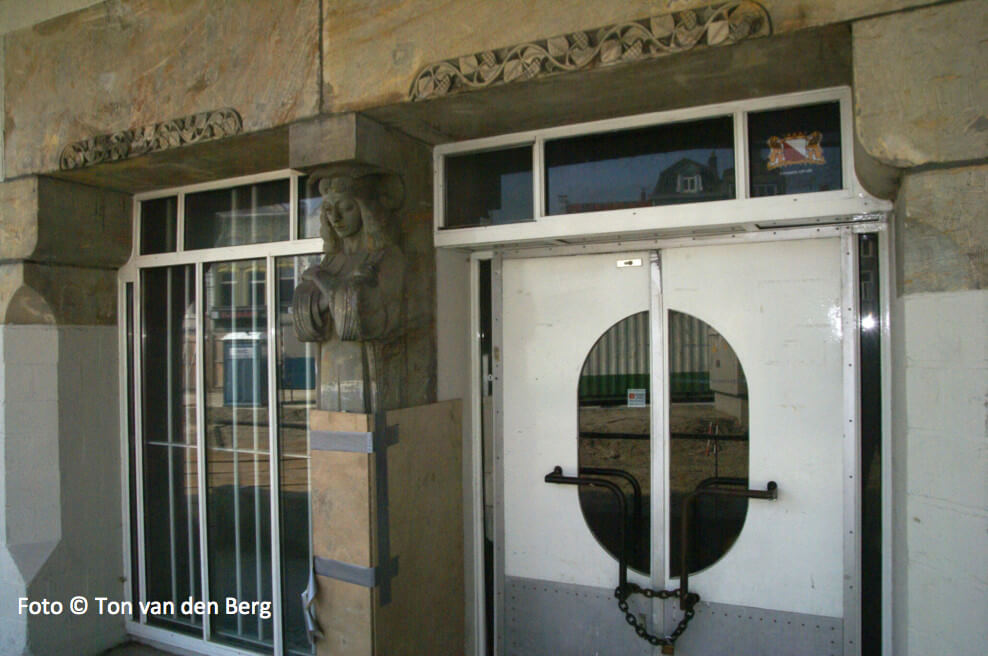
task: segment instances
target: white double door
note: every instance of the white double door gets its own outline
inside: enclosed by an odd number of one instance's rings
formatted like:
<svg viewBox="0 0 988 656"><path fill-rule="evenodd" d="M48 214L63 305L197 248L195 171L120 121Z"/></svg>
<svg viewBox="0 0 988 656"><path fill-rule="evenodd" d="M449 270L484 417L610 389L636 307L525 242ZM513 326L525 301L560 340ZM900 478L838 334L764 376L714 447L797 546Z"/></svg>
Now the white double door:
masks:
<svg viewBox="0 0 988 656"><path fill-rule="evenodd" d="M651 327L651 575L632 574L630 579L654 588L677 588L678 579L669 576L670 519L667 336L670 310L694 316L715 329L733 347L747 380L749 424L748 488L759 489L776 480L779 494L776 501L751 501L739 536L717 562L690 577L690 588L708 602L834 618L843 617L844 572L844 423L840 238L673 248L661 251L532 258L504 258L502 270L503 424L503 570L505 578L589 586L612 591L617 584L618 565L588 528L575 486L547 484L543 477L558 465L567 476L578 473L578 383L587 353L610 327L628 316L648 310ZM615 607L615 622L624 623Z"/></svg>

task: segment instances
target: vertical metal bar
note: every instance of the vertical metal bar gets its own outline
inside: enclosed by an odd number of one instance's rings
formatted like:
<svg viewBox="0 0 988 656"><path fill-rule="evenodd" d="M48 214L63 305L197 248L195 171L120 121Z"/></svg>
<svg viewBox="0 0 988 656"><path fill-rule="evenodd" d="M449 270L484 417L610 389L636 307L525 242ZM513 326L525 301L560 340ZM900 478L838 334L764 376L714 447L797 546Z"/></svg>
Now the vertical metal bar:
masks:
<svg viewBox="0 0 988 656"><path fill-rule="evenodd" d="M882 647L883 656L894 655L893 610L894 598L892 593L893 559L893 490L894 486L892 444L892 388L891 299L895 298L895 279L890 272L894 270L894 251L892 247L895 225L890 225L888 230L878 232L879 248L879 259L881 326L882 430L882 483Z"/></svg>
<svg viewBox="0 0 988 656"><path fill-rule="evenodd" d="M173 276L174 270L171 266L166 271L166 386L166 424L167 438L166 445L168 477L169 537L171 600L175 602L177 593L177 569L175 524L176 518L175 506L174 471L174 451L176 447L174 437L174 399L173 391L174 377L172 327L173 322L172 311Z"/></svg>
<svg viewBox="0 0 988 656"><path fill-rule="evenodd" d="M262 532L261 527L262 514L260 495L262 484L260 468L261 432L258 419L261 415L259 402L260 382L258 371L261 363L259 356L261 351L253 347L251 356L252 366L251 384L253 404L251 410L252 419L251 423L253 452L251 459L253 478L255 586L255 599L261 600L263 596ZM269 279L270 271L266 264L263 272L265 283L264 299L258 299L256 282L258 273L259 261L255 260L250 266L251 333L256 335L259 331L257 310L259 300L263 301L267 310L267 297L269 290ZM256 192L257 188L255 184L252 188L252 240L255 224ZM263 621L258 613L256 617L258 638L263 640ZM272 408L268 405L268 422L270 426ZM269 461L271 440L270 431L268 437ZM265 325L263 333L266 337L268 332ZM270 487L269 489L269 512L270 508Z"/></svg>
<svg viewBox="0 0 988 656"><path fill-rule="evenodd" d="M668 436L666 411L669 401L666 329L666 312L664 306L662 283L661 251L654 251L649 254L650 278L649 301L650 344L651 434L650 528L651 556L650 582L653 589L665 589L668 576L666 565L668 559L666 533L668 525L666 494ZM664 631L664 600L655 600L651 609L653 626Z"/></svg>
<svg viewBox="0 0 988 656"><path fill-rule="evenodd" d="M231 361L235 363L229 367L232 380L231 388L232 424L233 494L234 516L233 531L234 535L235 593L238 600L243 598L242 581L242 561L241 540L240 477L239 458L240 448L239 423L238 419L240 403L239 392L239 374L236 358L232 357L237 342L234 338L231 342ZM238 262L230 262L233 283L231 297L231 333L236 334L238 329L236 313L237 299L242 293L242 282L239 278ZM243 635L243 615L236 614L237 635ZM231 193L235 195L235 189Z"/></svg>
<svg viewBox="0 0 988 656"><path fill-rule="evenodd" d="M843 510L844 620L844 656L856 656L860 654L861 625L860 564L860 487L859 366L857 295L858 291L857 238L850 229L844 228L841 232L841 298L844 425L843 438Z"/></svg>
<svg viewBox="0 0 988 656"><path fill-rule="evenodd" d="M541 137L537 137L532 145L533 169L533 200L534 210L533 219L538 220L548 214L545 195L544 139Z"/></svg>
<svg viewBox="0 0 988 656"><path fill-rule="evenodd" d="M482 415L483 373L481 360L480 291L480 259L474 255L469 260L469 320L467 340L469 347L470 368L469 393L471 428L471 498L473 521L472 529L473 541L474 616L476 656L486 656L486 597L484 516L485 508L483 495L484 489Z"/></svg>
<svg viewBox="0 0 988 656"><path fill-rule="evenodd" d="M197 478L199 505L199 523L201 594L203 600L210 601L209 580L207 490L207 465L205 431L205 405L206 393L204 332L206 295L204 272L205 268L201 261L195 264L196 306L196 414ZM211 635L211 617L209 613L203 613L203 638L208 640Z"/></svg>
<svg viewBox="0 0 988 656"><path fill-rule="evenodd" d="M280 347L278 336L279 307L276 282L280 279L277 260L269 254L266 261L267 269L266 302L267 334L268 427L269 435L269 477L271 564L273 620L273 634L274 656L281 656L283 652L283 621L281 565L280 501L281 484L280 471L279 396L277 370Z"/></svg>
<svg viewBox="0 0 988 656"><path fill-rule="evenodd" d="M298 183L300 176L293 172L289 178L289 241L296 241L299 237L299 224L303 217L299 209L299 204Z"/></svg>
<svg viewBox="0 0 988 656"><path fill-rule="evenodd" d="M734 137L735 157L736 199L747 199L749 195L750 183L748 165L748 149L747 116L746 112L739 110L734 112Z"/></svg>
<svg viewBox="0 0 988 656"><path fill-rule="evenodd" d="M180 253L185 250L185 246L184 242L185 238L185 200L186 196L185 192L179 192L176 199L176 253Z"/></svg>
<svg viewBox="0 0 988 656"><path fill-rule="evenodd" d="M189 483L192 456L198 458L198 449L193 453L187 443L190 414L186 404L186 398L190 376L195 374L189 372L185 358L187 352L183 333L182 356L182 377L181 400L183 412L183 420L181 429L183 434L183 441L182 450L184 463L182 488L186 499L186 525L187 537L189 593L193 597L195 593L195 551L193 513L193 501ZM183 307L187 313L190 303L190 291L195 292L196 279L193 272L193 280L189 279L190 267L184 266ZM182 320L184 333L185 316L183 313ZM198 312L193 320L198 324ZM199 294L195 294L194 298L198 299ZM194 406L192 413L197 412ZM198 428L196 439L198 439ZM196 476L198 481L198 470ZM194 272L194 267L190 270Z"/></svg>
<svg viewBox="0 0 988 656"><path fill-rule="evenodd" d="M493 425L494 478L493 482L494 496L494 637L494 652L499 656L505 655L504 632L504 586L505 582L504 541L505 526L504 503L503 433L504 429L503 406L504 397L503 386L503 256L497 252L493 258L491 267L492 321L492 368L494 379L493 392L494 418Z"/></svg>
<svg viewBox="0 0 988 656"><path fill-rule="evenodd" d="M147 601L145 511L144 504L146 487L145 482L143 424L143 363L142 359L144 331L143 316L143 289L144 271L138 269L134 290L134 308L135 336L133 348L135 415L135 446L136 474L140 479L137 483L137 522L138 552L139 602ZM144 623L147 618L139 612L138 621Z"/></svg>
<svg viewBox="0 0 988 656"><path fill-rule="evenodd" d="M133 559L135 555L131 553L131 536L134 529L130 522L131 512L130 494L131 486L131 459L129 450L130 432L127 398L130 392L127 371L127 355L128 350L127 333L128 321L126 284L122 277L118 277L117 288L117 316L124 319L118 321L117 329L118 355L118 380L119 416L121 472L121 491L122 495L121 514L123 529L123 564L125 575L123 583L123 600L134 602L132 593Z"/></svg>

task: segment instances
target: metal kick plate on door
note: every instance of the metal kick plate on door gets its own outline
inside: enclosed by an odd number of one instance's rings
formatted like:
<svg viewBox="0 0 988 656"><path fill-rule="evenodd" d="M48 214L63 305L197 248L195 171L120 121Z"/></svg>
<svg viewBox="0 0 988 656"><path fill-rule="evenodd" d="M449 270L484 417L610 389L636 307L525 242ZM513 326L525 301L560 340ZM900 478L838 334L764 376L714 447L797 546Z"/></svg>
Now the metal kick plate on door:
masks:
<svg viewBox="0 0 988 656"><path fill-rule="evenodd" d="M617 260L616 264L618 268L631 267L638 267L642 266L642 258L633 258L631 259L627 259Z"/></svg>

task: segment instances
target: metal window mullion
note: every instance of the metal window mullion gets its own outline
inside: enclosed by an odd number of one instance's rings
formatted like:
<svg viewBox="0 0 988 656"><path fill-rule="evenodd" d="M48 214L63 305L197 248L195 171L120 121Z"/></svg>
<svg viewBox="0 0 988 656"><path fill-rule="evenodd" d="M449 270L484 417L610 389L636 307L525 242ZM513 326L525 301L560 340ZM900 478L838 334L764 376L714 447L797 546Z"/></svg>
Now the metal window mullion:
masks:
<svg viewBox="0 0 988 656"><path fill-rule="evenodd" d="M184 239L185 233L185 202L186 192L178 192L176 199L176 236L175 253L182 253L185 249Z"/></svg>
<svg viewBox="0 0 988 656"><path fill-rule="evenodd" d="M190 464L190 457L188 448L183 446L185 464L184 465L183 488L186 498L187 545L189 562L188 572L190 597L195 595L195 543L193 539L193 529L192 496L188 490L188 468ZM183 343L182 390L183 419L182 428L183 444L187 438L189 417L185 405L185 401L188 379L188 369L185 365L185 347ZM190 286L194 293L193 299L198 299L201 294L195 293L197 281L195 277L190 281L186 274L184 289L183 307L188 308L190 304L189 294ZM197 516L201 517L201 502L197 510ZM193 319L198 326L198 312ZM198 460L196 476L198 494ZM198 449L196 449L194 457L198 458ZM198 402L192 412L197 412ZM192 302L198 308L198 300ZM198 424L196 424L197 438L198 441ZM183 324L186 319L183 315Z"/></svg>
<svg viewBox="0 0 988 656"><path fill-rule="evenodd" d="M499 656L506 653L505 644L504 597L505 561L504 539L505 529L504 506L504 473L503 452L504 408L503 371L503 258L499 252L493 256L491 268L492 322L492 370L494 378L493 393L493 430L494 478L493 482L494 506L494 553L493 557L494 599L494 632L493 641L494 653Z"/></svg>
<svg viewBox="0 0 988 656"><path fill-rule="evenodd" d="M133 313L134 329L133 359L134 403L135 477L139 479L134 484L138 486L136 495L137 507L136 519L137 523L138 552L136 555L138 564L137 573L139 580L139 602L147 602L146 561L145 549L146 549L144 494L146 489L145 482L143 430L143 383L142 379L143 365L141 358L144 329L142 319L142 292L143 272L139 270L135 276ZM148 619L139 610L138 621L142 623Z"/></svg>
<svg viewBox="0 0 988 656"><path fill-rule="evenodd" d="M123 599L134 604L132 592L133 563L136 555L132 553L132 534L135 529L131 521L131 484L137 486L137 481L131 481L131 459L129 449L130 440L132 439L128 410L132 410L127 403L130 392L127 371L127 328L129 320L127 310L127 284L132 284L122 278L118 278L117 287L117 317L124 317L123 321L118 321L118 352L124 355L118 359L118 377L119 411L120 445L122 502L121 506L123 533L123 561L125 576L123 583ZM136 341L136 331L134 337Z"/></svg>
<svg viewBox="0 0 988 656"><path fill-rule="evenodd" d="M486 656L486 634L492 629L486 625L485 531L485 516L483 450L483 416L482 399L486 382L481 360L480 291L480 259L475 254L469 260L469 321L467 341L469 348L470 373L471 465L471 495L473 522L471 529L473 535L472 574L474 581L474 598L475 656Z"/></svg>
<svg viewBox="0 0 988 656"><path fill-rule="evenodd" d="M177 575L175 521L176 521L174 479L174 464L173 455L175 446L174 431L174 404L173 385L174 369L173 364L172 315L173 269L169 268L166 272L166 406L166 434L169 445L166 450L167 455L168 487L169 546L170 568L171 600L176 602L177 586Z"/></svg>
<svg viewBox="0 0 988 656"><path fill-rule="evenodd" d="M537 220L547 215L547 210L545 202L545 180L544 151L545 141L543 137L537 137L532 145L533 169L533 198L534 208L533 219Z"/></svg>
<svg viewBox="0 0 988 656"><path fill-rule="evenodd" d="M233 469L234 543L235 583L236 597L239 601L243 599L242 588L242 558L240 525L240 480L239 455L240 443L238 413L239 405L239 373L238 368L235 364L230 367L232 395L232 402L231 443L233 447ZM239 274L236 262L230 262L234 283L230 301L231 317L230 333L236 333L238 329L236 316L237 296L240 289L237 278ZM236 614L237 635L243 635L243 615ZM233 203L231 199L231 208Z"/></svg>
<svg viewBox="0 0 988 656"><path fill-rule="evenodd" d="M278 429L278 404L277 371L279 347L277 340L278 307L275 281L279 280L276 260L273 255L267 255L266 313L268 342L267 355L269 456L269 481L271 560L273 638L274 656L282 656L283 650L282 605L280 531L280 437ZM293 181L293 189L297 186Z"/></svg>
<svg viewBox="0 0 988 656"><path fill-rule="evenodd" d="M205 399L206 391L205 376L204 317L205 297L204 264L200 262L195 265L196 313L195 325L196 369L196 410L197 478L199 505L200 568L202 599L206 601L210 600L209 583L208 532L207 491L206 473L207 469L205 434ZM208 640L211 635L211 619L209 613L204 613L202 618L203 626L203 639Z"/></svg>
<svg viewBox="0 0 988 656"><path fill-rule="evenodd" d="M893 224L888 230L878 231L879 249L879 298L881 314L881 340L882 434L881 438L882 468L882 583L881 601L882 607L882 656L894 655L893 616L894 598L892 592L893 570L893 492L892 397L891 390L892 380L891 309L891 299L895 298L894 277L889 273L894 270L894 250L891 246L895 228Z"/></svg>
<svg viewBox="0 0 988 656"><path fill-rule="evenodd" d="M289 237L289 241L293 241L297 240L299 223L302 219L302 215L300 211L298 188L299 175L293 172L289 177Z"/></svg>
<svg viewBox="0 0 988 656"><path fill-rule="evenodd" d="M668 378L666 314L664 304L662 284L661 251L653 251L649 254L650 266L649 319L650 375L651 446L651 516L650 520L651 564L651 586L655 589L665 589L668 577L666 565L668 561L666 534L669 516L666 494L668 476L667 455L668 444L666 411L669 401ZM653 602L652 613L653 625L664 632L665 601Z"/></svg>
<svg viewBox="0 0 988 656"><path fill-rule="evenodd" d="M739 200L748 199L750 186L748 164L748 148L747 113L741 109L733 113L734 122L735 172L735 198Z"/></svg>
<svg viewBox="0 0 988 656"><path fill-rule="evenodd" d="M261 483L260 460L256 455L251 458L251 465L253 477L254 534L255 591L255 599L259 600L263 599L263 575L261 525L262 514L260 497ZM251 385L253 404L251 410L252 419L251 424L253 449L255 454L260 451L262 430L259 424L260 410L258 403L260 388L260 381L257 371L260 364L259 353L254 352L251 359L254 364L252 368ZM251 305L251 333L258 333L258 328L256 283L258 261L251 264L249 279L250 283L249 290ZM256 204L256 185L252 190L252 199L251 238L254 238L254 208ZM257 634L259 639L263 638L263 621L257 613ZM265 300L267 295L269 268L265 266ZM270 451L270 435L268 435L268 446ZM270 407L267 415L270 421Z"/></svg>
<svg viewBox="0 0 988 656"><path fill-rule="evenodd" d="M843 600L844 629L843 636L843 656L857 656L861 653L860 536L860 437L859 410L860 398L857 296L858 288L857 238L852 230L844 229L841 235L841 302L843 393L843 558L844 579Z"/></svg>

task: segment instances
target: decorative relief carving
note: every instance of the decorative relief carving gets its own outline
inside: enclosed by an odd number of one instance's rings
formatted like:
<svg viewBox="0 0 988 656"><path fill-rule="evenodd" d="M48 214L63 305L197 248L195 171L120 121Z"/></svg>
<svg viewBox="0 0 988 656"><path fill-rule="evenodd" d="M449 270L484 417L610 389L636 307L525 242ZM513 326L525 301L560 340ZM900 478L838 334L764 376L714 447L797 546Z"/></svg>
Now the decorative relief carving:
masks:
<svg viewBox="0 0 988 656"><path fill-rule="evenodd" d="M731 44L747 39L771 34L770 17L765 8L750 0L701 6L593 30L577 32L501 49L473 54L428 65L420 71L413 81L409 94L411 100L422 100L440 97L464 90L476 89L528 79L555 73L640 60L689 50L700 44L714 46Z"/></svg>
<svg viewBox="0 0 988 656"><path fill-rule="evenodd" d="M145 154L238 134L242 131L242 120L236 109L222 108L150 125L122 131L107 135L100 135L70 144L63 149L59 162L61 170L70 170L107 162L117 161Z"/></svg>

